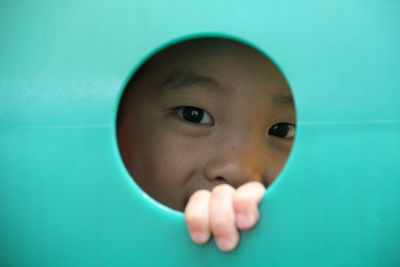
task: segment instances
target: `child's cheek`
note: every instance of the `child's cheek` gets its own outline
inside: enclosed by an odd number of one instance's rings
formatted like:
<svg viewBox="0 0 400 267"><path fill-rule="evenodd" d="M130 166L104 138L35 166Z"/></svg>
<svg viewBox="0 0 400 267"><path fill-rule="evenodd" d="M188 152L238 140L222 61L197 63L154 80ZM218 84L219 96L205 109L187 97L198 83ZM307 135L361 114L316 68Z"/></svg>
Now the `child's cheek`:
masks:
<svg viewBox="0 0 400 267"><path fill-rule="evenodd" d="M146 149L143 151L146 157L142 159L144 169L143 171L146 175L145 179L152 182L147 182L150 191L157 195L156 199L165 204L173 208L182 209L185 203L185 194L187 182L196 170L195 162L193 162L196 145L190 142L190 138L184 138L169 128L155 132L145 143Z"/></svg>

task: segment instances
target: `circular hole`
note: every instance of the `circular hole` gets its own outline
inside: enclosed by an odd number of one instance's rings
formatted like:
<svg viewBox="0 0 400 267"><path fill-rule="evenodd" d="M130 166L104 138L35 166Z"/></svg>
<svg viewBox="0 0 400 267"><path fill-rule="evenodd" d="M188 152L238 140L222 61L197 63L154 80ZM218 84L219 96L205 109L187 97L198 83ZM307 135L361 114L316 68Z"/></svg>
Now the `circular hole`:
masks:
<svg viewBox="0 0 400 267"><path fill-rule="evenodd" d="M202 37L185 40L171 45L157 52L141 65L128 83L122 96L118 112L117 135L120 152L125 165L132 177L142 189L156 200L176 210L183 210L190 196L196 191L202 189L210 190L218 184L227 183L235 187L250 181L261 181L265 186L269 186L279 174L289 155L295 135L295 107L289 86L284 76L273 62L260 51L242 42L233 39L213 37Z"/></svg>

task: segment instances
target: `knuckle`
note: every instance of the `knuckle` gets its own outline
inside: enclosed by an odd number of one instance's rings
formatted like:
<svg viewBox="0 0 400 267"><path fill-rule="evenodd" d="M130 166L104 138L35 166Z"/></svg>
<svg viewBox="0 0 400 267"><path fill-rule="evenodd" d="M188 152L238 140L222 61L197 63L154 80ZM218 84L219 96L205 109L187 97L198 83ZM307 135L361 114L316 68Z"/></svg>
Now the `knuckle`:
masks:
<svg viewBox="0 0 400 267"><path fill-rule="evenodd" d="M194 212L192 213L190 213L186 214L185 219L186 224L191 228L195 228L203 226L205 223L205 218L202 214Z"/></svg>
<svg viewBox="0 0 400 267"><path fill-rule="evenodd" d="M255 201L254 196L242 191L236 191L233 197L233 200L234 206L240 205L241 206L248 206L252 205Z"/></svg>
<svg viewBox="0 0 400 267"><path fill-rule="evenodd" d="M199 189L201 190L197 190L194 194L195 196L195 194L200 195L206 195L210 193L211 192L205 189Z"/></svg>
<svg viewBox="0 0 400 267"><path fill-rule="evenodd" d="M223 194L227 192L231 192L235 190L234 189L231 185L227 184L222 184L215 186L212 191L212 194L215 195Z"/></svg>
<svg viewBox="0 0 400 267"><path fill-rule="evenodd" d="M211 228L214 235L220 236L221 235L225 235L229 233L229 228L227 223L223 221L216 221L211 224Z"/></svg>
<svg viewBox="0 0 400 267"><path fill-rule="evenodd" d="M201 190L199 190L192 194L191 199L201 199L206 198L210 195L210 191L203 189Z"/></svg>
<svg viewBox="0 0 400 267"><path fill-rule="evenodd" d="M238 191L246 191L261 192L265 191L265 187L261 182L255 181L250 181L252 182L248 182L242 185L238 188Z"/></svg>

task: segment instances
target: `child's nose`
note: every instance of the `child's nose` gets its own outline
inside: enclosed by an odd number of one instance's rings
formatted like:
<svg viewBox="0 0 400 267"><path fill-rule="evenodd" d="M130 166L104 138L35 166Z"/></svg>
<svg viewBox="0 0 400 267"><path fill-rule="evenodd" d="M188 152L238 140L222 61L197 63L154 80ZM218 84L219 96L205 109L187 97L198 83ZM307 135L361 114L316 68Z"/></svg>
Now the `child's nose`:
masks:
<svg viewBox="0 0 400 267"><path fill-rule="evenodd" d="M222 144L213 148L210 152L210 157L205 166L204 170L204 174L207 179L211 181L218 180L219 182L222 180L236 188L237 187L249 181L262 181L261 165L260 163L263 156L262 148L257 144L245 139L243 139L238 142L225 142Z"/></svg>

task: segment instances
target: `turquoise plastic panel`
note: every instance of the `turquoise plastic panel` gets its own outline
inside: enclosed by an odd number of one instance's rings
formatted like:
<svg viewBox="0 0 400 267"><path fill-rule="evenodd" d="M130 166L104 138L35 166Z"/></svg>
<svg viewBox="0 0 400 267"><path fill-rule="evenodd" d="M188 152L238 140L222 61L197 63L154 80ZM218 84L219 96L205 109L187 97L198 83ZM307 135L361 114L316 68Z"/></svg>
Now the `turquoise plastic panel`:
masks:
<svg viewBox="0 0 400 267"><path fill-rule="evenodd" d="M400 2L396 0L336 0L190 1L132 0L2 1L0 7L0 266L245 266L252 265L275 266L400 266L400 107ZM294 148L284 171L269 189L261 205L261 221L254 230L243 233L239 247L231 253L220 253L212 242L200 247L193 244L187 235L182 214L154 202L137 187L123 166L117 147L115 135L115 121L119 98L134 69L153 52L169 43L189 37L211 34L243 39L261 49L274 60L286 76L293 90L297 106L298 133Z"/></svg>

